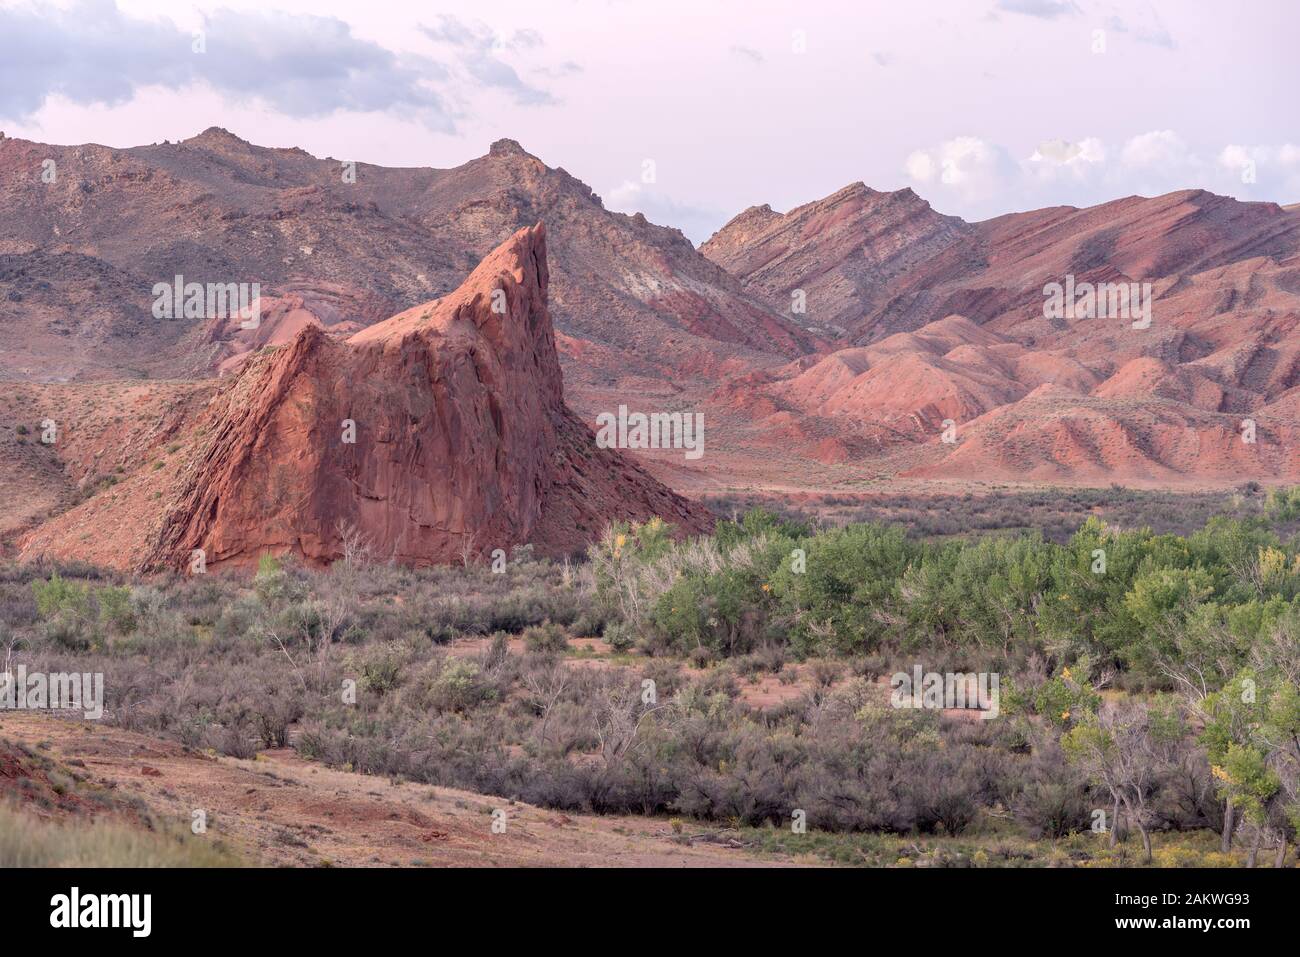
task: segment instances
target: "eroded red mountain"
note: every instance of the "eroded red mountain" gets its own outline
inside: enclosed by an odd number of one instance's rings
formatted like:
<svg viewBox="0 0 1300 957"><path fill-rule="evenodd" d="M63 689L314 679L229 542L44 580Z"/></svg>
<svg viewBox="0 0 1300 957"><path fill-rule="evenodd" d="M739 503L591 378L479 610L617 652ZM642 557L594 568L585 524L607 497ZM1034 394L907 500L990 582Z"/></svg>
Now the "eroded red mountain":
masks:
<svg viewBox="0 0 1300 957"><path fill-rule="evenodd" d="M342 556L349 540L381 557L409 564L446 563L532 542L542 553L562 554L581 549L612 520L662 517L685 532L702 531L711 523L707 512L668 490L616 451L596 448L594 433L566 406L547 299L549 281L544 227L521 230L483 260L458 290L341 339L308 322L285 345L259 352L212 393L206 407L176 436L186 451L173 462L168 480L148 468L37 529L25 538L23 554L87 558L111 565L186 568L199 550L208 568L255 563L263 553L296 555L310 562L329 562ZM115 530L87 543L78 532L87 527Z"/></svg>
<svg viewBox="0 0 1300 957"><path fill-rule="evenodd" d="M607 210L590 188L563 170L550 168L510 139L494 143L488 154L453 169L389 168L313 157L300 149L264 149L215 127L189 140L119 150L95 145L66 147L0 138L0 278L23 298L0 301L0 321L22 346L0 362L0 373L51 382L70 378L206 374L237 365L251 343L218 320L205 324L152 318L150 289L181 274L187 281L257 283L269 300L257 345L289 338L278 326L370 324L452 290L479 261L520 228L546 222L553 254L552 310L567 352L582 352L582 361L566 362L574 384L610 382L627 373L667 382L700 375L738 357L789 358L814 350L816 337L781 317L693 247L680 231ZM41 179L46 162L53 163L54 182Z"/></svg>
<svg viewBox="0 0 1300 957"><path fill-rule="evenodd" d="M806 310L788 314L837 337L840 348L726 385L719 398L775 432L801 421L806 455L827 463L874 462L878 474L947 479L1171 483L1300 478L1292 412L1300 403L1300 214L1273 204L1241 202L1197 190L1147 199L1132 197L1088 209L1053 208L971 224L937 214L909 190L880 194L858 184L782 215L760 206L739 215L701 248L775 308L789 309L799 295ZM1134 285L1150 295L1149 323L1136 313L1067 319L1045 311L1045 289L1070 283Z"/></svg>

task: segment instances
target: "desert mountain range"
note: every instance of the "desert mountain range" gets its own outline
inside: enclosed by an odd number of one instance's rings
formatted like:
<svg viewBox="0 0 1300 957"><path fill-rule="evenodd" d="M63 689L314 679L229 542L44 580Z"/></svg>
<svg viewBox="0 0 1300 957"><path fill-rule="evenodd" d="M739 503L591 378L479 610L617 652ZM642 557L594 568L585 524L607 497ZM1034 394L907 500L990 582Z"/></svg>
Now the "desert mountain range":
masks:
<svg viewBox="0 0 1300 957"><path fill-rule="evenodd" d="M701 250L738 277L747 289L789 314L794 290L806 294L808 324L823 323L838 337L834 352L759 375L732 389L733 402L762 412L792 412L833 432L853 451L829 447L840 461L868 450L927 445L914 463L899 455L899 473L940 477L970 475L1042 481L1189 482L1294 476L1291 408L1300 396L1295 328L1300 315L1300 216L1275 204L1243 203L1199 190L1148 198L1132 197L1089 209L1051 208L972 224L937 214L910 190L882 194L857 184L783 215L761 206L742 213L710 239ZM1150 284L1150 327L1123 318L1046 318L1044 288L1067 279L1079 284ZM945 419L956 425L957 442L933 445ZM1255 421L1254 443L1241 442L1245 419Z"/></svg>
<svg viewBox="0 0 1300 957"><path fill-rule="evenodd" d="M887 482L1017 482L1193 485L1295 480L1300 376L1300 210L1192 191L1017 213L974 224L939 214L911 190L879 192L859 183L783 214L761 205L742 212L697 249L679 231L608 210L585 184L505 139L456 169L390 169L256 146L215 127L187 141L123 149L0 140L0 378L7 382L0 438L0 485L9 493L0 531L10 550L150 566L175 565L196 547L237 565L268 547L326 561L341 549L340 528L357 527L405 561L450 561L464 549L532 542L555 552L574 549L610 517L660 516L691 529L708 517L680 494L736 489L857 491ZM675 450L618 453L594 447L594 417L622 405L648 412L703 412L707 426L704 457L688 462ZM154 287L178 276L198 282L259 284L261 322L253 329L234 317L156 319ZM1047 317L1044 286L1069 282L1147 285L1151 319ZM356 445L334 442L343 419L360 423ZM57 442L39 442L43 421L57 424ZM496 291L506 290L506 313L490 308Z"/></svg>

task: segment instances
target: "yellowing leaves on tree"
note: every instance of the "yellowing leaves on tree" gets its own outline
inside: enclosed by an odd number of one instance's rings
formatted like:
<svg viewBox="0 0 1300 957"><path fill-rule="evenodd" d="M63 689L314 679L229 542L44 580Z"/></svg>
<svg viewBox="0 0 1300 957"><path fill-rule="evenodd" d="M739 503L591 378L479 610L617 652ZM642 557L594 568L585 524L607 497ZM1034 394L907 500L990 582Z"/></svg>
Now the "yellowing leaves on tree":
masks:
<svg viewBox="0 0 1300 957"><path fill-rule="evenodd" d="M1275 585L1280 583L1285 577L1287 573L1287 563L1285 554L1279 549L1271 547L1261 547L1258 552L1258 566L1260 580L1267 585Z"/></svg>

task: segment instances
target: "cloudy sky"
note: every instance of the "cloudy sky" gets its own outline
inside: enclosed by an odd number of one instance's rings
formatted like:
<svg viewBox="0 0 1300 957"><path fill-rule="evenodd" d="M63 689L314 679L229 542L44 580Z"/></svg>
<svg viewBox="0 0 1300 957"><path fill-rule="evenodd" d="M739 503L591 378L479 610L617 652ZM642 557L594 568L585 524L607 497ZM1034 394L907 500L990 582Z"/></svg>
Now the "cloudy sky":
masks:
<svg viewBox="0 0 1300 957"><path fill-rule="evenodd" d="M0 0L0 126L8 135L55 143L96 142L116 146L182 139L216 124L256 143L388 165L451 167L483 153L494 139L508 137L587 182L612 207L680 227L697 243L742 208L763 202L784 210L860 180L879 190L911 186L938 210L974 219L1051 204L1083 205L1134 193L1150 195L1195 185L1247 199L1300 203L1299 4L1294 0L907 0L784 0L441 0L413 3L379 0L231 0L191 4L178 0Z"/></svg>

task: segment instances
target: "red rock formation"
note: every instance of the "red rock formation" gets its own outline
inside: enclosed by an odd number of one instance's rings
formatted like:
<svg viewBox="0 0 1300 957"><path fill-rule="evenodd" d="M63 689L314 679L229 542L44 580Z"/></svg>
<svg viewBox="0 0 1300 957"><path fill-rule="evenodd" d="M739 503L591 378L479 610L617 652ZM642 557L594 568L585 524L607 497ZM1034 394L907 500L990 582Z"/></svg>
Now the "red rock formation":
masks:
<svg viewBox="0 0 1300 957"><path fill-rule="evenodd" d="M583 547L612 519L661 517L691 532L708 527L708 514L660 485L616 452L597 450L592 432L566 408L547 298L548 279L544 229L522 229L485 259L457 291L340 340L309 323L285 346L254 357L234 382L214 399L200 427L207 439L189 463L177 496L142 566L184 566L193 549L204 549L209 566L252 563L264 552L297 554L312 562L328 562L343 554L343 537L353 528L378 556L412 564L440 563L532 541L544 552L559 553Z"/></svg>
<svg viewBox="0 0 1300 957"><path fill-rule="evenodd" d="M1286 452L1300 396L1300 215L1270 203L1245 203L1193 189L1153 198L1130 197L1087 209L1060 207L1010 215L974 225L940 216L908 191L886 195L857 184L783 215L759 206L740 214L701 248L775 308L788 308L791 290L807 293L807 322L831 322L845 349L766 371L749 382L743 402L728 393L729 405L775 427L778 417L794 413L813 426L800 451L823 461L818 443L826 431L872 453L885 473L941 478L992 477L1038 481L1118 481L1187 482L1296 476L1300 468ZM1150 283L1151 324L1136 329L1127 317L1068 320L1046 316L1043 286L1072 275L1079 282ZM947 418L959 425L959 443L937 446L938 425ZM1258 418L1259 442L1240 443L1241 422Z"/></svg>
<svg viewBox="0 0 1300 957"><path fill-rule="evenodd" d="M909 188L892 193L875 191L857 182L825 198L778 215L767 206L750 208L732 220L701 246L701 252L740 278L744 285L791 319L836 335L855 333L874 324L895 297L912 287L927 285L966 274L978 252L971 240L973 228L957 218L939 215ZM805 313L791 312L791 294L798 289L806 295Z"/></svg>
<svg viewBox="0 0 1300 957"><path fill-rule="evenodd" d="M300 283L289 284L278 296L261 295L259 299L258 324L253 328L244 328L246 318L237 314L211 319L205 334L205 341L216 347L211 366L221 375L228 375L239 370L259 348L288 344L305 325L314 325L337 337L345 337L394 314L397 310L389 301L351 286L328 283Z"/></svg>
<svg viewBox="0 0 1300 957"><path fill-rule="evenodd" d="M1084 209L1057 207L1007 215L974 225L938 214L909 189L884 194L858 183L782 215L760 206L741 213L701 247L701 252L739 277L745 288L788 314L792 289L807 293L806 323L839 326L847 343L864 344L956 314L1021 339L1069 339L1071 346L1113 351L1104 322L1061 330L1042 319L1043 285L1073 273L1080 281L1158 281L1156 296L1167 297L1197 286L1219 298L1196 304L1195 313L1209 307L1215 314L1257 306L1264 290L1251 288L1251 278L1300 252L1300 216L1271 203L1246 203L1200 190L1185 190L1153 198L1129 197ZM1157 326L1147 336L1134 337L1130 359L1164 335ZM1162 310L1165 330L1181 315L1195 314L1185 308Z"/></svg>
<svg viewBox="0 0 1300 957"><path fill-rule="evenodd" d="M0 141L0 376L31 383L200 376L262 369L306 343L304 327L317 326L339 341L399 310L453 291L478 262L523 226L546 221L552 259L549 295L570 407L591 418L620 404L704 410L719 441L699 467L681 468L661 457L636 456L661 479L689 489L825 487L900 474L1112 481L1145 476L1170 481L1300 478L1300 461L1279 445L1300 409L1300 208L1234 201L1197 190L1121 199L1090 208L1054 207L971 224L938 214L908 189L886 194L856 184L784 214L759 206L742 213L697 251L678 231L610 211L581 181L502 139L481 157L453 169L358 167L355 183L342 180L338 161L253 145L216 128L184 142L125 149ZM116 434L105 428L95 446L115 450L113 469L83 467L69 445L55 462L22 448L0 464L0 496L29 499L59 471L80 490L22 512L21 528L54 512L31 546L102 560L154 552L165 531L157 504L195 493L193 475L174 475L175 459L124 458ZM151 285L180 273L193 280L259 282L266 299L262 328L153 319ZM1071 274L1082 281L1151 281L1155 322L1146 330L1111 320L1064 321L1043 315L1043 286ZM584 487L584 495L553 495L530 533L540 543L596 521L580 501L607 503L601 490L630 478L603 475L623 460L563 452L560 486ZM49 388L32 391L73 436L90 432L105 399L130 387L114 386L88 403ZM341 377L361 367L349 351L318 343L302 359ZM174 418L170 386L132 415L149 427ZM1221 446L1247 416L1259 419L1260 444L1243 449ZM225 379L202 388L176 383L193 406L236 388ZM554 432L558 448L583 450L589 443L568 417ZM33 190L33 175L46 157L58 162L58 182ZM936 431L946 417L959 422L959 444L937 446ZM292 427L326 429L313 418L293 424L278 404L266 413ZM293 528L277 531L279 547L305 549ZM790 310L795 288L808 294L805 314ZM311 467L325 476L341 463L330 460ZM109 479L112 493L81 498ZM213 410L208 425L216 431L229 424ZM1189 429L1205 438L1200 445L1179 439ZM344 515L313 518L322 529ZM246 393L262 378L238 378Z"/></svg>

